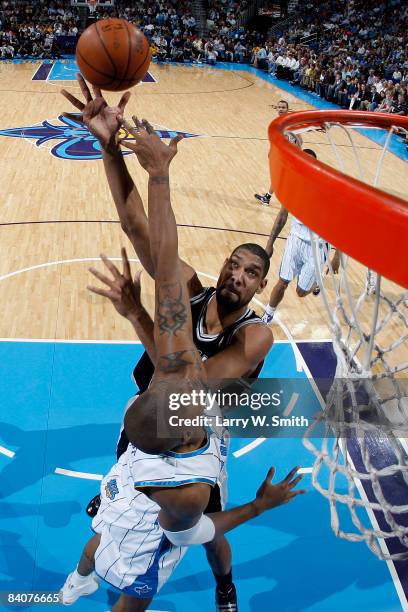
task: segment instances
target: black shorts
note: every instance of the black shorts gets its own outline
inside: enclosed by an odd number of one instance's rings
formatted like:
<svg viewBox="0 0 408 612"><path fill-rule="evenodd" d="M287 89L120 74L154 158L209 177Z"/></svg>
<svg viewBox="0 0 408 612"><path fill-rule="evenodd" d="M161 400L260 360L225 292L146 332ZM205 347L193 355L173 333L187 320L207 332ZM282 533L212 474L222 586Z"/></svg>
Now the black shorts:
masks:
<svg viewBox="0 0 408 612"><path fill-rule="evenodd" d="M220 489L218 485L213 486L215 487L211 487L210 499L204 513L205 514L213 513L222 511L221 500Z"/></svg>

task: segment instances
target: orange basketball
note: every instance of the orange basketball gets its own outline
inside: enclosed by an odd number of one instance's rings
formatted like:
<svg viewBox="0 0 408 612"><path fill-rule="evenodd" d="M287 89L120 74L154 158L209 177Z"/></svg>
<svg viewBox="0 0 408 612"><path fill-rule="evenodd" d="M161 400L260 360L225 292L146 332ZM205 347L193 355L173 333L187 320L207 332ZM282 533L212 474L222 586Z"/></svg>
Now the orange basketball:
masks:
<svg viewBox="0 0 408 612"><path fill-rule="evenodd" d="M76 49L76 58L80 71L86 80L102 89L112 91L120 91L125 90L135 85L146 75L151 59L151 53L148 41L144 34L132 24L123 19L111 18L97 21L86 29L79 38Z"/></svg>

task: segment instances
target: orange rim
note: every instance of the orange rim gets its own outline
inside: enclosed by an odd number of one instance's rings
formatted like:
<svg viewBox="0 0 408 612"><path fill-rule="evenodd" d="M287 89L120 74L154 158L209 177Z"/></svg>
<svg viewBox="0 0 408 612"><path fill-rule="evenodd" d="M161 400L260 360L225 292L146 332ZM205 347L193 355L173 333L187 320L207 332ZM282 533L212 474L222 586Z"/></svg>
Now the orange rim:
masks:
<svg viewBox="0 0 408 612"><path fill-rule="evenodd" d="M354 127L366 127L389 128L394 125L408 130L408 117L378 113L346 111L306 111L284 115L276 119L270 124L268 132L271 145L269 156L272 187L280 202L294 215L312 230L331 244L369 268L407 288L408 284L408 269L406 243L408 232L408 202L344 174L304 153L285 138L284 133L310 127L322 127L328 123L337 123Z"/></svg>

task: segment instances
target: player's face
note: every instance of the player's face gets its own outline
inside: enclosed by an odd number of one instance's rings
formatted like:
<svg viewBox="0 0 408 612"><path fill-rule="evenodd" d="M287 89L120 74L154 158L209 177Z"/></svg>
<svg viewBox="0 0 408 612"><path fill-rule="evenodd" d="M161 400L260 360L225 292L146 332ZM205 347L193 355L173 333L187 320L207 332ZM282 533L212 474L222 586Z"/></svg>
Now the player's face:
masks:
<svg viewBox="0 0 408 612"><path fill-rule="evenodd" d="M277 111L279 116L286 114L288 111L288 107L286 103L280 102L277 105Z"/></svg>
<svg viewBox="0 0 408 612"><path fill-rule="evenodd" d="M248 304L256 293L261 293L267 282L263 277L264 264L261 258L247 250L243 249L238 249L226 260L222 269L217 283L216 292L217 303L227 310L234 311L239 309Z"/></svg>

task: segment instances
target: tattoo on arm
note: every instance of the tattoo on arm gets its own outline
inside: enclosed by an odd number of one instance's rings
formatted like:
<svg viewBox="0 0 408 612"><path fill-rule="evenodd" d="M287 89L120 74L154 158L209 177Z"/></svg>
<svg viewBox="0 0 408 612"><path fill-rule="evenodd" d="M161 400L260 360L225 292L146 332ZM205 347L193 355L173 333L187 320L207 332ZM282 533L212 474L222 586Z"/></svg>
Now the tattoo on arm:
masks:
<svg viewBox="0 0 408 612"><path fill-rule="evenodd" d="M188 349L166 354L159 357L157 367L162 373L172 373L176 372L181 368L194 365L198 368L202 367L201 361L200 361L196 350L192 349Z"/></svg>
<svg viewBox="0 0 408 612"><path fill-rule="evenodd" d="M182 287L179 281L174 283L167 283L161 284L158 290L158 297L157 312L160 334L176 335L177 331L182 329L186 323L188 314L182 296Z"/></svg>

